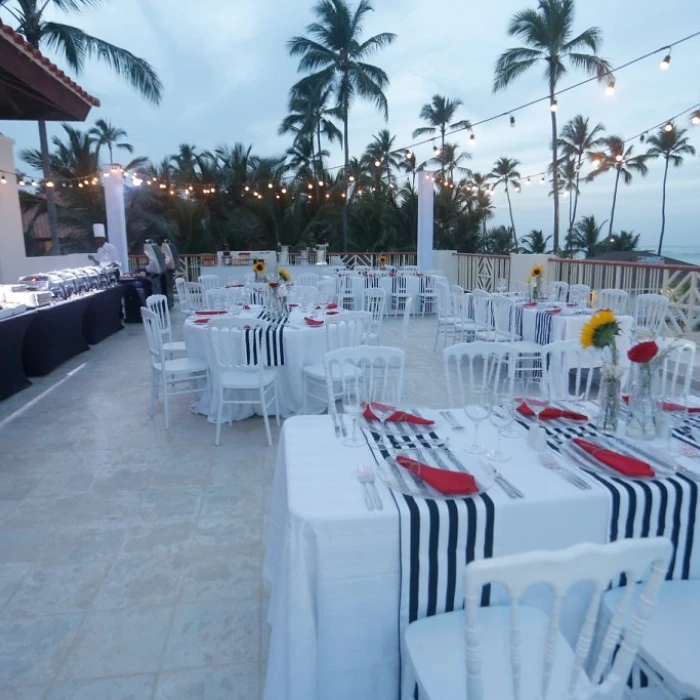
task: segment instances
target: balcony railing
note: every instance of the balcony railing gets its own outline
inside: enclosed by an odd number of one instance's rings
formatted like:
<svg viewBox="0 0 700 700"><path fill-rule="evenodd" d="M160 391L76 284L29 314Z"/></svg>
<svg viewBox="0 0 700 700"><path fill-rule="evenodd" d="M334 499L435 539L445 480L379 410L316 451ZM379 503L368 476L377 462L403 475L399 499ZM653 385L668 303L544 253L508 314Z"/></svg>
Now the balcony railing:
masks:
<svg viewBox="0 0 700 700"><path fill-rule="evenodd" d="M495 293L499 279L509 280L510 268L510 256L504 255L489 255L456 253L457 261L457 284L468 290L481 289Z"/></svg>

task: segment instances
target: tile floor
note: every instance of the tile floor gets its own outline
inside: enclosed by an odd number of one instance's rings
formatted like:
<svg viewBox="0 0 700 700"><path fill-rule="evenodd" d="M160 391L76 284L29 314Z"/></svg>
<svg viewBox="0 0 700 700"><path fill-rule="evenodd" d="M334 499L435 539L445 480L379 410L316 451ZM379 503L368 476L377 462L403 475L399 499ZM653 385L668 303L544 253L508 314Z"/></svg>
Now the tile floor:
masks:
<svg viewBox="0 0 700 700"><path fill-rule="evenodd" d="M173 404L171 431L165 432L162 413L148 417L148 364L142 327L131 326L0 405L0 699L5 700L173 700L199 698L210 700L256 700L261 695L266 655L265 593L261 576L267 506L276 456L276 446L267 448L261 419L255 418L223 428L221 447L213 446L214 427L187 410L187 396ZM406 399L428 406L444 405L441 357L432 352L435 320L412 319L412 343L407 356ZM396 345L400 335L400 322L386 321L383 342ZM176 328L181 324L176 312L172 317Z"/></svg>

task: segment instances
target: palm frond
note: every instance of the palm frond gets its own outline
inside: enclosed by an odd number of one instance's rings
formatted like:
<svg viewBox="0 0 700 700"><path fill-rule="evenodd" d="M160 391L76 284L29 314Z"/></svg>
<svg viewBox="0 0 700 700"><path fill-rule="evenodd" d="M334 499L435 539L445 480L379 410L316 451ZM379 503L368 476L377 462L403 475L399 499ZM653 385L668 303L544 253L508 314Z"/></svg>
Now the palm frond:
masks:
<svg viewBox="0 0 700 700"><path fill-rule="evenodd" d="M358 59L376 52L377 51L388 46L395 40L397 35L393 33L384 32L369 38L354 49L353 56Z"/></svg>
<svg viewBox="0 0 700 700"><path fill-rule="evenodd" d="M612 67L609 61L595 55L570 52L567 55L571 61L575 68L582 70L590 75L595 75L601 81L609 77Z"/></svg>
<svg viewBox="0 0 700 700"><path fill-rule="evenodd" d="M522 74L534 66L543 56L522 59L516 57L520 55L520 49L509 49L498 58L496 65L493 87L494 92L504 89L514 80Z"/></svg>

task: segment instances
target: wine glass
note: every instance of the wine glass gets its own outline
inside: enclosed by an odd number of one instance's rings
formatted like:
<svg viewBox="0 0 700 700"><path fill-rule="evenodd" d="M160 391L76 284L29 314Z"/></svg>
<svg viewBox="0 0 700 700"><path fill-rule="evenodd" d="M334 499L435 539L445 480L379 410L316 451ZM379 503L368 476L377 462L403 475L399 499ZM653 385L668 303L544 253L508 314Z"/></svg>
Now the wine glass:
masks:
<svg viewBox="0 0 700 700"><path fill-rule="evenodd" d="M666 450L668 455L677 454L682 454L679 447L674 447L675 444L673 440L675 430L680 429L683 425L685 420L688 416L688 408L690 404L690 397L684 393L665 393L661 397L658 403L658 408L663 421L663 433L666 439Z"/></svg>
<svg viewBox="0 0 700 700"><path fill-rule="evenodd" d="M502 295L506 292L508 287L507 282L504 278L500 278L497 283L497 293Z"/></svg>
<svg viewBox="0 0 700 700"><path fill-rule="evenodd" d="M546 449L546 443L540 421L541 413L547 408L549 401L549 386L544 377L535 378L533 377L525 382L524 390L522 394L523 401L535 416L535 425L531 427L531 430L536 437L532 438L534 445L541 451Z"/></svg>
<svg viewBox="0 0 700 700"><path fill-rule="evenodd" d="M470 386L465 397L466 402L464 408L466 416L474 423L474 440L472 444L466 448L466 451L472 454L485 454L486 448L479 443L479 431L480 423L488 418L490 412L489 407L489 399L487 391L484 387Z"/></svg>
<svg viewBox="0 0 700 700"><path fill-rule="evenodd" d="M342 398L343 412L352 417L352 428L350 437L344 439L343 443L350 447L360 447L364 445L364 441L357 436L357 421L362 412L362 405L360 387L358 380L351 380L344 384Z"/></svg>
<svg viewBox="0 0 700 700"><path fill-rule="evenodd" d="M489 421L497 428L496 449L488 451L488 457L495 461L508 461L511 457L501 449L501 438L505 429L513 422L514 418L513 411L514 407L510 396L506 394L502 394L495 392L490 395L490 406Z"/></svg>
<svg viewBox="0 0 700 700"><path fill-rule="evenodd" d="M370 410L380 422L381 428L381 440L386 449L389 450L390 446L387 441L386 424L387 419L396 411L396 407L388 402L397 397L393 384L387 376L383 379L377 379L370 387Z"/></svg>

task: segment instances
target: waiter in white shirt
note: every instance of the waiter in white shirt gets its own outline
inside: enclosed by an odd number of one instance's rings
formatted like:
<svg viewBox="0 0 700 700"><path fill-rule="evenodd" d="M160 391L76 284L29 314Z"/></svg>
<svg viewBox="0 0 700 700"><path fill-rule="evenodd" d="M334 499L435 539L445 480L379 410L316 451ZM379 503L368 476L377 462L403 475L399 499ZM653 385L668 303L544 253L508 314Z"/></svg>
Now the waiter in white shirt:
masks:
<svg viewBox="0 0 700 700"><path fill-rule="evenodd" d="M97 265L104 267L112 263L120 264L119 254L117 248L106 240L105 233L105 229L103 224L93 224L93 231L94 239L98 248L96 254L87 256Z"/></svg>

